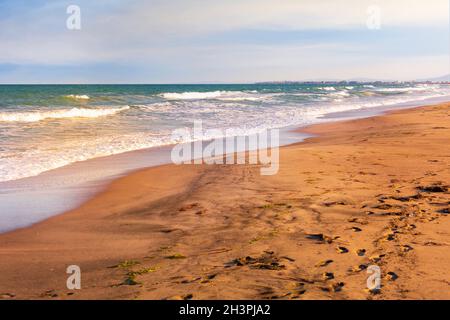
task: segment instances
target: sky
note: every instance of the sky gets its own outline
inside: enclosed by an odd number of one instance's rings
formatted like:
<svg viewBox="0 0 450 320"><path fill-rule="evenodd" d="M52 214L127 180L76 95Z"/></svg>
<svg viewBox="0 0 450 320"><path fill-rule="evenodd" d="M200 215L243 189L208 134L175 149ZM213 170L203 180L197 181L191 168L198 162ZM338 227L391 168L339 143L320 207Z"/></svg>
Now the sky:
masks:
<svg viewBox="0 0 450 320"><path fill-rule="evenodd" d="M442 76L450 73L450 55L449 0L177 0L52 0L0 0L0 83L240 83L266 81L343 80L357 79L412 80ZM67 20L74 17L66 10L71 4L80 7L80 30L67 29Z"/></svg>

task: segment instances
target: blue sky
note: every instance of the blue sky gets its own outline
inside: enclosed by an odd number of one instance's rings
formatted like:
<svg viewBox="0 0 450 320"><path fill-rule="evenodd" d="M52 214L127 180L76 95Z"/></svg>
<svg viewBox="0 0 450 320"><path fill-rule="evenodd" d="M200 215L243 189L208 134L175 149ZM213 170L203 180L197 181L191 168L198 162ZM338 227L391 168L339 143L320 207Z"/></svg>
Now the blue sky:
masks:
<svg viewBox="0 0 450 320"><path fill-rule="evenodd" d="M95 0L48 1L40 0L0 0L0 83L175 83L238 82L369 78L374 79L411 80L439 76L449 73L449 0L443 0L254 0ZM67 30L66 25L66 8L73 3L81 8L81 30ZM372 30L367 27L368 7L376 5L380 10L381 29Z"/></svg>

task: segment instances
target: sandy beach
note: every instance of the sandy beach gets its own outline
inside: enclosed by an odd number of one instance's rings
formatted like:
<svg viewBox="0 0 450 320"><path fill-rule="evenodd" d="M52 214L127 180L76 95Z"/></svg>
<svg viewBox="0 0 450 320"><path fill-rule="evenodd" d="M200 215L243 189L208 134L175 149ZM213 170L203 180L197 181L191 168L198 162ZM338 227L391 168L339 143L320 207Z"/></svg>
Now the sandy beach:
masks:
<svg viewBox="0 0 450 320"><path fill-rule="evenodd" d="M316 135L304 142L280 148L280 172L273 176L261 176L258 165L166 165L138 171L115 181L103 192L76 209L26 228L0 235L0 298L5 299L450 299L450 184L450 103L398 111L370 118L314 125L301 131ZM77 264L82 270L82 290L67 290L66 267ZM379 266L382 276L380 291L369 291L366 284L369 266Z"/></svg>

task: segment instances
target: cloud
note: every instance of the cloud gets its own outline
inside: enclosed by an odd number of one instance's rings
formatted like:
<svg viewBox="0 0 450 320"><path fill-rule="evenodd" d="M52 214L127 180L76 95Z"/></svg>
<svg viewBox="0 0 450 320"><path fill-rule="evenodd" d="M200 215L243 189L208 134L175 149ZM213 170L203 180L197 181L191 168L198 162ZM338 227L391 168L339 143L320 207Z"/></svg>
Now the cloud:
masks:
<svg viewBox="0 0 450 320"><path fill-rule="evenodd" d="M365 40L370 37L366 26L368 5L378 5L381 10L382 33L401 29L407 34L421 29L448 30L449 0L424 1L420 0L318 0L313 1L287 0L153 0L147 1L131 0L126 2L117 0L78 1L82 15L82 31L70 31L66 29L66 7L74 2L65 0L56 2L36 1L31 8L26 2L19 1L21 6L8 5L8 16L0 15L0 64L55 66L83 66L101 64L129 65L136 71L140 65L146 71L150 65L166 70L169 75L177 68L185 78L212 77L211 70L216 72L214 79L230 79L238 73L239 79L249 78L245 71L254 72L258 66L262 77L269 80L271 69L274 77L283 72L289 74L291 70L296 70L296 74L301 74L312 66L318 69L329 64L328 74L343 72L339 66L339 60L348 70L358 65L358 59L376 62L389 58L381 56L391 49L381 41L377 41L378 49ZM248 30L268 33L257 46L250 37L243 39L239 32ZM285 43L273 43L278 39L291 32L302 32L303 38ZM343 34L348 37L323 39L315 36L327 30ZM358 37L350 37L353 30L364 30ZM438 65L443 68L442 59L437 59L433 65L433 71ZM376 70L360 68L361 76L370 76L362 73ZM442 33L442 40L448 39L448 33ZM369 50L375 50L380 57L371 54ZM415 45L409 47L414 57ZM415 68L419 74L419 66L415 63ZM421 53L423 57L433 55ZM392 46L392 39L386 43ZM403 70L404 74L411 72Z"/></svg>

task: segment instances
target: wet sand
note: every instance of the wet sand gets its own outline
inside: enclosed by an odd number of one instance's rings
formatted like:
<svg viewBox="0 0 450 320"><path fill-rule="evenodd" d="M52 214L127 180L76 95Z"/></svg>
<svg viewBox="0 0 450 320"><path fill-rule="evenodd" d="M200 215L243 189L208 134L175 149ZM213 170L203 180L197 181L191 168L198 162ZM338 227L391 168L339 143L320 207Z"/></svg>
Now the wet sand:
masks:
<svg viewBox="0 0 450 320"><path fill-rule="evenodd" d="M318 136L280 150L280 172L273 176L261 176L258 165L213 166L209 165L168 165L142 170L115 181L103 192L77 209L49 219L31 227L0 235L0 298L9 299L351 299L450 299L450 222L448 218L450 207L450 117L450 103L399 111L371 118L315 125L301 131ZM68 290L66 286L68 265L80 265L82 272L82 290ZM379 266L382 272L381 291L368 291L366 283L369 266Z"/></svg>

